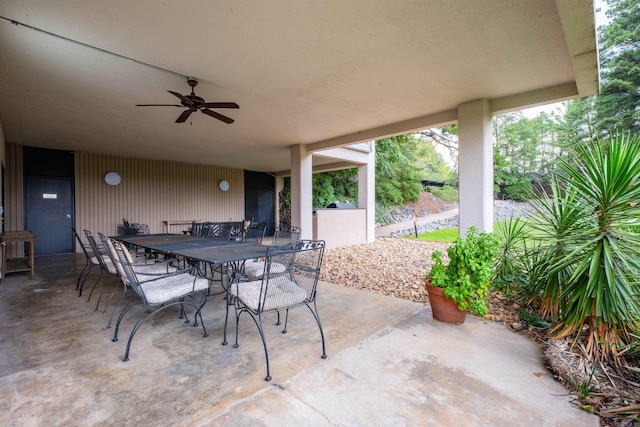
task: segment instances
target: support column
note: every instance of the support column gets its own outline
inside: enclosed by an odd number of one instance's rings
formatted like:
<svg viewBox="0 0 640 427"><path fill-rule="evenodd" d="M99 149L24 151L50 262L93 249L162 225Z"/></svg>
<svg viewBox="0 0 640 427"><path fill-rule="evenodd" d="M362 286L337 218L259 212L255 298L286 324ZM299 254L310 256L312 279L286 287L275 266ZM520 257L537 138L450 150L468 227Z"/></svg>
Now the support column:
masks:
<svg viewBox="0 0 640 427"><path fill-rule="evenodd" d="M312 215L313 211L312 200L312 155L308 153L304 145L299 144L291 147L291 225L297 226L301 228L301 239L309 239L313 238L313 219Z"/></svg>
<svg viewBox="0 0 640 427"><path fill-rule="evenodd" d="M459 180L459 201L460 235L463 236L471 226L475 226L481 231L493 232L493 145L492 124L489 100L482 99L462 104L458 107L459 141L458 168Z"/></svg>
<svg viewBox="0 0 640 427"><path fill-rule="evenodd" d="M375 143L371 142L371 151L368 155L367 163L363 164L358 167L358 207L366 210L366 240L369 244L375 241Z"/></svg>

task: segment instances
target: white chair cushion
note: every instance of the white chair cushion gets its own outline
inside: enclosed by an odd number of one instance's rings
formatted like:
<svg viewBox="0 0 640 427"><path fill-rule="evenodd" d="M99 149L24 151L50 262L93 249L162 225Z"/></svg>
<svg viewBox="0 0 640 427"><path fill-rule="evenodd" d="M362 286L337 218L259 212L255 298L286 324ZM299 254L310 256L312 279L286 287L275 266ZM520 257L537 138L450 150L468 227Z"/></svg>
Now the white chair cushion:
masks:
<svg viewBox="0 0 640 427"><path fill-rule="evenodd" d="M269 280L267 295L262 310L267 311L283 308L301 303L307 298L307 293L294 282L286 277L276 277ZM244 282L234 283L231 287L230 291L232 295L240 299L249 308L256 311L260 302L261 296L262 281L254 281L250 282Z"/></svg>
<svg viewBox="0 0 640 427"><path fill-rule="evenodd" d="M251 280L261 280L264 274L265 262L263 261L257 261L249 260L245 262L244 268L244 272L245 276ZM271 274L279 274L285 272L286 269L284 265L280 263L272 262L271 265Z"/></svg>
<svg viewBox="0 0 640 427"><path fill-rule="evenodd" d="M207 290L209 285L208 280L200 278L195 279L194 285L194 276L187 273L164 277L156 280L139 283L149 304L161 304L179 298L195 291L200 291Z"/></svg>

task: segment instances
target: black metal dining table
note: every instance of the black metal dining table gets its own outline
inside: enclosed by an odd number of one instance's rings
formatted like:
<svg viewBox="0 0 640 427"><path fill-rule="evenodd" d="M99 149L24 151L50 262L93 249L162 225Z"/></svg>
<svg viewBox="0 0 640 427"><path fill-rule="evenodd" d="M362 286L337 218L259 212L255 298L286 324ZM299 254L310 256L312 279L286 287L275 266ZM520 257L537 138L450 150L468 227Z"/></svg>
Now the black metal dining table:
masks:
<svg viewBox="0 0 640 427"><path fill-rule="evenodd" d="M230 240L219 240L203 237L173 234L152 234L150 235L137 235L113 236L112 238L126 244L133 245L150 251L172 256L178 256L213 265L223 266L227 271L227 280L231 280L235 272L239 271L246 260L266 257L267 246ZM228 312L225 320L223 345L227 345L227 332ZM228 291L230 283L222 284L227 298L229 298ZM226 307L228 311L229 300L227 300Z"/></svg>
<svg viewBox="0 0 640 427"><path fill-rule="evenodd" d="M136 235L114 236L112 238L126 244L136 246L153 252L183 257L215 265L230 264L237 266L249 259L260 258L266 256L267 246L231 240L218 240L209 238L179 234L151 234L149 235Z"/></svg>

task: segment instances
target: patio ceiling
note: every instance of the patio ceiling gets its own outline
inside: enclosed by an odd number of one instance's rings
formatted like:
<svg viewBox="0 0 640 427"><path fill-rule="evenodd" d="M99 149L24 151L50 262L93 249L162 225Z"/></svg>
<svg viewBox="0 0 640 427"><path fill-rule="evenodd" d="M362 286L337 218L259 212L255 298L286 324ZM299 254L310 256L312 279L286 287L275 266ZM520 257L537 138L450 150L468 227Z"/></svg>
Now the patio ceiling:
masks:
<svg viewBox="0 0 640 427"><path fill-rule="evenodd" d="M289 170L291 144L309 144L312 149L338 146L456 121L458 104L488 97L495 113L597 93L598 74L593 5L591 0L375 1L371 0L283 1L192 0L188 2L144 0L62 1L4 0L0 4L0 16L49 33L0 20L0 121L7 143L153 159L213 164L262 171ZM188 94L189 89L183 75L200 79L195 93L209 101L232 101L240 104L240 110L217 110L237 120L231 126L196 112L185 124L173 123L183 109L167 107L135 107L139 103L175 104L176 99L167 90Z"/></svg>

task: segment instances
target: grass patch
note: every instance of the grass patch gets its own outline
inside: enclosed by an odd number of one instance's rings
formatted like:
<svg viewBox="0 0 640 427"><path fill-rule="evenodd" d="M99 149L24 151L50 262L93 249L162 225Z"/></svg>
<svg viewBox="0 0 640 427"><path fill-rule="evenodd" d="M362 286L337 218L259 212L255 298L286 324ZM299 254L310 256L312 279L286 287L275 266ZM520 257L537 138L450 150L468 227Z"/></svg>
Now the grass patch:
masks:
<svg viewBox="0 0 640 427"><path fill-rule="evenodd" d="M458 202L459 198L459 193L458 188L446 185L442 187L426 186L425 190L446 201L446 202L453 203Z"/></svg>
<svg viewBox="0 0 640 427"><path fill-rule="evenodd" d="M418 240L437 242L453 243L458 236L459 231L458 227L453 227L451 228L445 228L429 232L421 233L418 236ZM532 238L536 235L536 231L529 225L525 223L526 233ZM494 222L494 232L497 230L501 223L505 223L506 220L502 221ZM412 239L416 239L415 235L411 235L406 238ZM527 239L528 243L533 243L531 239Z"/></svg>
<svg viewBox="0 0 640 427"><path fill-rule="evenodd" d="M433 231L432 232L422 233L418 235L418 240L428 241L435 242L444 242L453 243L458 236L458 227L454 227L452 228L446 228ZM416 239L415 235L413 235L407 238Z"/></svg>

